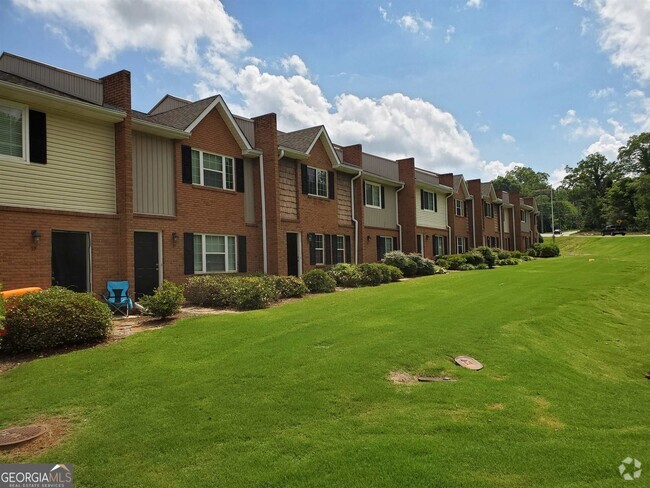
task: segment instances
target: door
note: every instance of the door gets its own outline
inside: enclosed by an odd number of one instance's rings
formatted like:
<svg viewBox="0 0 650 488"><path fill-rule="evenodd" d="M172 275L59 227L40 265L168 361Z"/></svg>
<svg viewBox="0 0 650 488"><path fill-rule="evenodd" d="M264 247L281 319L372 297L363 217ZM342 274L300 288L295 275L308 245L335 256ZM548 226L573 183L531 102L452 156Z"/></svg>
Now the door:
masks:
<svg viewBox="0 0 650 488"><path fill-rule="evenodd" d="M87 292L90 288L89 261L90 257L89 246L90 241L88 233L80 232L52 231L52 251L51 255L52 265L52 286L61 286L77 292Z"/></svg>
<svg viewBox="0 0 650 488"><path fill-rule="evenodd" d="M287 245L287 271L288 275L293 276L299 276L299 234L295 233L286 233Z"/></svg>
<svg viewBox="0 0 650 488"><path fill-rule="evenodd" d="M156 232L134 232L134 239L135 286L134 286L136 301L143 295L152 295L160 283L159 246L159 234Z"/></svg>

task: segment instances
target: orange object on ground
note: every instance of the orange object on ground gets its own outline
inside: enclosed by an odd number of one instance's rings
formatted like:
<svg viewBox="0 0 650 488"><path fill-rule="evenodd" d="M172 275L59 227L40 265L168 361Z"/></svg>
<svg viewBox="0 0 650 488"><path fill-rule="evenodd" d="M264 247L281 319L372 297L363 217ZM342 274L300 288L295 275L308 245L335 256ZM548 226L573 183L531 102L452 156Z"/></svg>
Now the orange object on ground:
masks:
<svg viewBox="0 0 650 488"><path fill-rule="evenodd" d="M21 296L30 293L35 293L43 290L39 287L27 287L25 288L9 290L0 292L1 296L6 299L12 297Z"/></svg>

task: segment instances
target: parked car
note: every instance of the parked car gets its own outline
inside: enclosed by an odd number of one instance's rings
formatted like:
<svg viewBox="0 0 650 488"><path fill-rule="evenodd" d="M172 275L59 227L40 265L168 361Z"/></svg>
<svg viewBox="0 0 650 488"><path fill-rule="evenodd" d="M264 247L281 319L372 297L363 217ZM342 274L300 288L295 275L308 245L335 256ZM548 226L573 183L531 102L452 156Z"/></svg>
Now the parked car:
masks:
<svg viewBox="0 0 650 488"><path fill-rule="evenodd" d="M561 229L560 228L556 228L553 233L555 234L553 235L561 235L562 233Z"/></svg>
<svg viewBox="0 0 650 488"><path fill-rule="evenodd" d="M618 234L623 235L627 234L626 233L626 227L621 225L608 225L602 229L601 234L602 236L609 235L614 236Z"/></svg>

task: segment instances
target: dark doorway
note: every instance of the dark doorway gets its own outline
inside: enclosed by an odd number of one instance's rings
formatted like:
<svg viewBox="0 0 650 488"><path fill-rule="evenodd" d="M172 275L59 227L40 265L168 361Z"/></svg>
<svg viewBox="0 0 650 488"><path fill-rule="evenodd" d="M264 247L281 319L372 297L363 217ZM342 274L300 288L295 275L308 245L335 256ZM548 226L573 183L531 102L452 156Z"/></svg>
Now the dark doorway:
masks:
<svg viewBox="0 0 650 488"><path fill-rule="evenodd" d="M134 287L136 300L143 295L152 295L154 291L159 285L159 265L158 238L159 236L157 232L134 232L134 239L135 286Z"/></svg>
<svg viewBox="0 0 650 488"><path fill-rule="evenodd" d="M88 292L90 287L89 281L89 233L79 232L52 231L52 286L61 286L77 292Z"/></svg>
<svg viewBox="0 0 650 488"><path fill-rule="evenodd" d="M299 245L299 234L295 233L287 233L287 271L288 275L293 276L298 276L299 272L299 255L298 251Z"/></svg>

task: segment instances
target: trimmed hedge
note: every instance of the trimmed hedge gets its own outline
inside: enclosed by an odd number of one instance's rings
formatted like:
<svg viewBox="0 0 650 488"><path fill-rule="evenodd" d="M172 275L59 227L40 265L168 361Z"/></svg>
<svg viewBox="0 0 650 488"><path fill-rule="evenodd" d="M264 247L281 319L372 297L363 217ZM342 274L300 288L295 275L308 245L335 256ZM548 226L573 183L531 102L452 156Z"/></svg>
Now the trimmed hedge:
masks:
<svg viewBox="0 0 650 488"><path fill-rule="evenodd" d="M108 306L95 298L91 294L77 293L58 286L40 292L9 298L4 324L6 332L0 345L0 350L9 353L32 352L68 345L102 342L110 335L112 328L112 314Z"/></svg>
<svg viewBox="0 0 650 488"><path fill-rule="evenodd" d="M382 284L383 280L383 274L381 270L377 264L373 263L365 263L358 266L360 278L360 286L378 286Z"/></svg>
<svg viewBox="0 0 650 488"><path fill-rule="evenodd" d="M463 263L465 264L461 264L457 269L460 271L468 271L475 270L476 268L476 267L468 263Z"/></svg>
<svg viewBox="0 0 650 488"><path fill-rule="evenodd" d="M491 248L484 246L480 246L474 250L478 252L483 256L484 261L488 266L489 268L493 268L495 264L497 257Z"/></svg>
<svg viewBox="0 0 650 488"><path fill-rule="evenodd" d="M270 304L279 300L279 294L273 282L267 279L259 277L238 277L232 279L233 285L230 289L233 294L230 298L232 307L238 310L253 310L267 308Z"/></svg>
<svg viewBox="0 0 650 488"><path fill-rule="evenodd" d="M467 263L476 266L480 264L482 264L486 262L484 258L482 253L475 250L470 251L464 254L465 260Z"/></svg>
<svg viewBox="0 0 650 488"><path fill-rule="evenodd" d="M201 306L221 308L233 308L239 310L248 310L265 308L279 299L280 295L274 282L265 276L203 275L189 278L185 287L185 296L188 302Z"/></svg>
<svg viewBox="0 0 650 488"><path fill-rule="evenodd" d="M359 287L360 275L359 270L356 265L345 263L340 263L327 270L327 272L335 281L337 286L341 287L350 288Z"/></svg>
<svg viewBox="0 0 650 488"><path fill-rule="evenodd" d="M394 266L401 270L404 276L409 277L414 277L417 273L417 263L410 257L405 254L401 251L393 251L386 254L383 259L382 262L387 265Z"/></svg>
<svg viewBox="0 0 650 488"><path fill-rule="evenodd" d="M180 308L185 299L183 293L183 285L177 285L170 281L164 280L162 284L156 289L153 295L146 295L141 297L139 303L149 312L153 315L160 318L166 318L176 314L180 311Z"/></svg>
<svg viewBox="0 0 650 488"><path fill-rule="evenodd" d="M335 291L336 285L336 281L324 271L320 269L315 269L305 273L301 278L311 293L330 293Z"/></svg>
<svg viewBox="0 0 650 488"><path fill-rule="evenodd" d="M308 293L309 291L306 285L300 278L293 276L282 276L268 275L266 278L272 283L278 293L279 299L298 298L302 297Z"/></svg>
<svg viewBox="0 0 650 488"><path fill-rule="evenodd" d="M551 242L547 242L549 243L544 243L540 245L539 252L539 257L545 258L558 257L560 254L560 250L557 244Z"/></svg>
<svg viewBox="0 0 650 488"><path fill-rule="evenodd" d="M436 274L435 263L434 261L427 258L425 258L420 255L415 253L408 254L408 258L412 259L416 264L416 275L421 276L431 275Z"/></svg>

